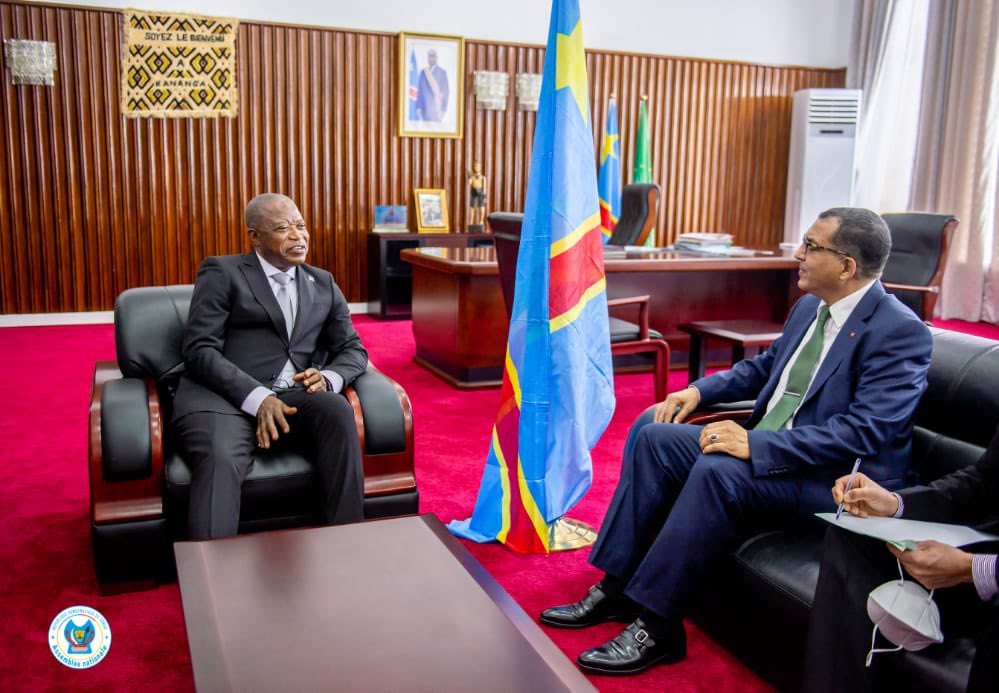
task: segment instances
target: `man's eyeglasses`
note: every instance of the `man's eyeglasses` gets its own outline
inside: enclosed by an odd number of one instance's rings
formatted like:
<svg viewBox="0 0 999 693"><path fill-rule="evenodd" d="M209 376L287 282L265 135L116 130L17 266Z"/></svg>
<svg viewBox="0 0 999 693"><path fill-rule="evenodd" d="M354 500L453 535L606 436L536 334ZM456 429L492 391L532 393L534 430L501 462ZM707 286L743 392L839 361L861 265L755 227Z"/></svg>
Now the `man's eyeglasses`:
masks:
<svg viewBox="0 0 999 693"><path fill-rule="evenodd" d="M802 239L801 244L804 248L806 256L814 252L825 251L840 255L844 257L851 257L848 253L839 250L814 243L811 239L806 237Z"/></svg>

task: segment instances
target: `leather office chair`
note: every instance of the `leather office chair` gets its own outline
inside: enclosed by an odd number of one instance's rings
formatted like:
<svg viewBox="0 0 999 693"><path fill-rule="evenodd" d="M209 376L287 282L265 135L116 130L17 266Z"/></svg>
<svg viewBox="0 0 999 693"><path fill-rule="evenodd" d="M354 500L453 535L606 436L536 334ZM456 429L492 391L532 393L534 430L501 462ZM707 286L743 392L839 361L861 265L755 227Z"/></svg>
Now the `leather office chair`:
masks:
<svg viewBox="0 0 999 693"><path fill-rule="evenodd" d="M893 293L924 321L931 321L939 294L951 241L959 220L952 215L946 215L910 212L882 215L890 230L892 241L892 249L882 276L882 281L886 289Z"/></svg>
<svg viewBox="0 0 999 693"><path fill-rule="evenodd" d="M649 328L648 321L649 296L642 296L608 300L608 308L615 308L627 305L637 305L639 312L639 324L633 323L610 316L609 321L612 356L652 353L654 360L653 375L656 401L663 401L667 393L667 380L670 354L669 347L662 334ZM508 317L512 310L523 215L519 213L493 212L486 218L493 234L501 285Z"/></svg>
<svg viewBox="0 0 999 693"><path fill-rule="evenodd" d="M655 224L658 213L660 190L658 184L626 184L622 190L622 210L620 218L607 244L618 246L639 246L644 245Z"/></svg>
<svg viewBox="0 0 999 693"><path fill-rule="evenodd" d="M171 541L186 537L190 471L171 438L171 400L184 366L180 346L193 290L193 285L134 288L121 293L115 304L115 333L117 362L96 363L89 417L89 459L92 541L98 581L169 579L173 572ZM412 413L407 395L397 383L371 366L344 393L352 405L363 454L366 518L416 513L418 509L418 494L414 473ZM294 451L257 451L242 489L240 532L321 523L320 487L312 463Z"/></svg>

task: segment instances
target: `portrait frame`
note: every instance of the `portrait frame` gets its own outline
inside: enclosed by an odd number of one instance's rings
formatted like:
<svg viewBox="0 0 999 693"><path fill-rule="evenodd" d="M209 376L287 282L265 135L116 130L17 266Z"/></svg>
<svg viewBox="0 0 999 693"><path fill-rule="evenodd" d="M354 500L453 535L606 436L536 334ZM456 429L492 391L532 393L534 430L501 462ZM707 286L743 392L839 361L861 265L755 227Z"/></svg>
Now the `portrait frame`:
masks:
<svg viewBox="0 0 999 693"><path fill-rule="evenodd" d="M449 233L450 229L446 191L442 189L426 189L418 188L413 190L413 217L417 233Z"/></svg>
<svg viewBox="0 0 999 693"><path fill-rule="evenodd" d="M398 46L398 132L401 137L461 138L463 133L463 119L465 103L464 48L464 37L400 32ZM430 65L432 51L436 65Z"/></svg>

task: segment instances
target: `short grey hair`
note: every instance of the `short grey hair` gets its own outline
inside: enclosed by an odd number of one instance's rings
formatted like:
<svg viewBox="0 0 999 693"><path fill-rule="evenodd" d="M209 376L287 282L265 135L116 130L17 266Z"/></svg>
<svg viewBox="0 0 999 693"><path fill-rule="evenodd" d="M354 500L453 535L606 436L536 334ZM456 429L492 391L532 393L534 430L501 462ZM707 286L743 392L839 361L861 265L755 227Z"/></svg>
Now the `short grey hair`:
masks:
<svg viewBox="0 0 999 693"><path fill-rule="evenodd" d="M294 205L294 201L285 195L271 192L267 192L256 195L248 204L245 209L245 222L248 229L260 230L259 227L264 218L266 209L279 202L286 201Z"/></svg>
<svg viewBox="0 0 999 693"><path fill-rule="evenodd" d="M857 262L857 276L861 279L875 279L880 277L891 251L891 237L889 228L881 216L869 209L845 207L834 207L819 214L820 220L833 217L839 220L839 225L831 239L836 249L846 253Z"/></svg>

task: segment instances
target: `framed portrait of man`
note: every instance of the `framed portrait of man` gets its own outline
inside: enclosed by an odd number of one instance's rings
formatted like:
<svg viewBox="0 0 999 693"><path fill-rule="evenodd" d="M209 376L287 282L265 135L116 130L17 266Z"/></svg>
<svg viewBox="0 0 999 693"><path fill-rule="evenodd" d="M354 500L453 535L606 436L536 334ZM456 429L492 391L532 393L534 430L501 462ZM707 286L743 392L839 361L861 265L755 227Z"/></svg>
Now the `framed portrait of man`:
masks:
<svg viewBox="0 0 999 693"><path fill-rule="evenodd" d="M445 233L450 232L448 210L446 196L446 191L442 189L414 189L413 202L414 214L417 232L424 233Z"/></svg>
<svg viewBox="0 0 999 693"><path fill-rule="evenodd" d="M398 71L399 97L399 135L407 137L458 138L462 137L464 101L464 42L462 37L406 33L399 35L399 67Z"/></svg>

